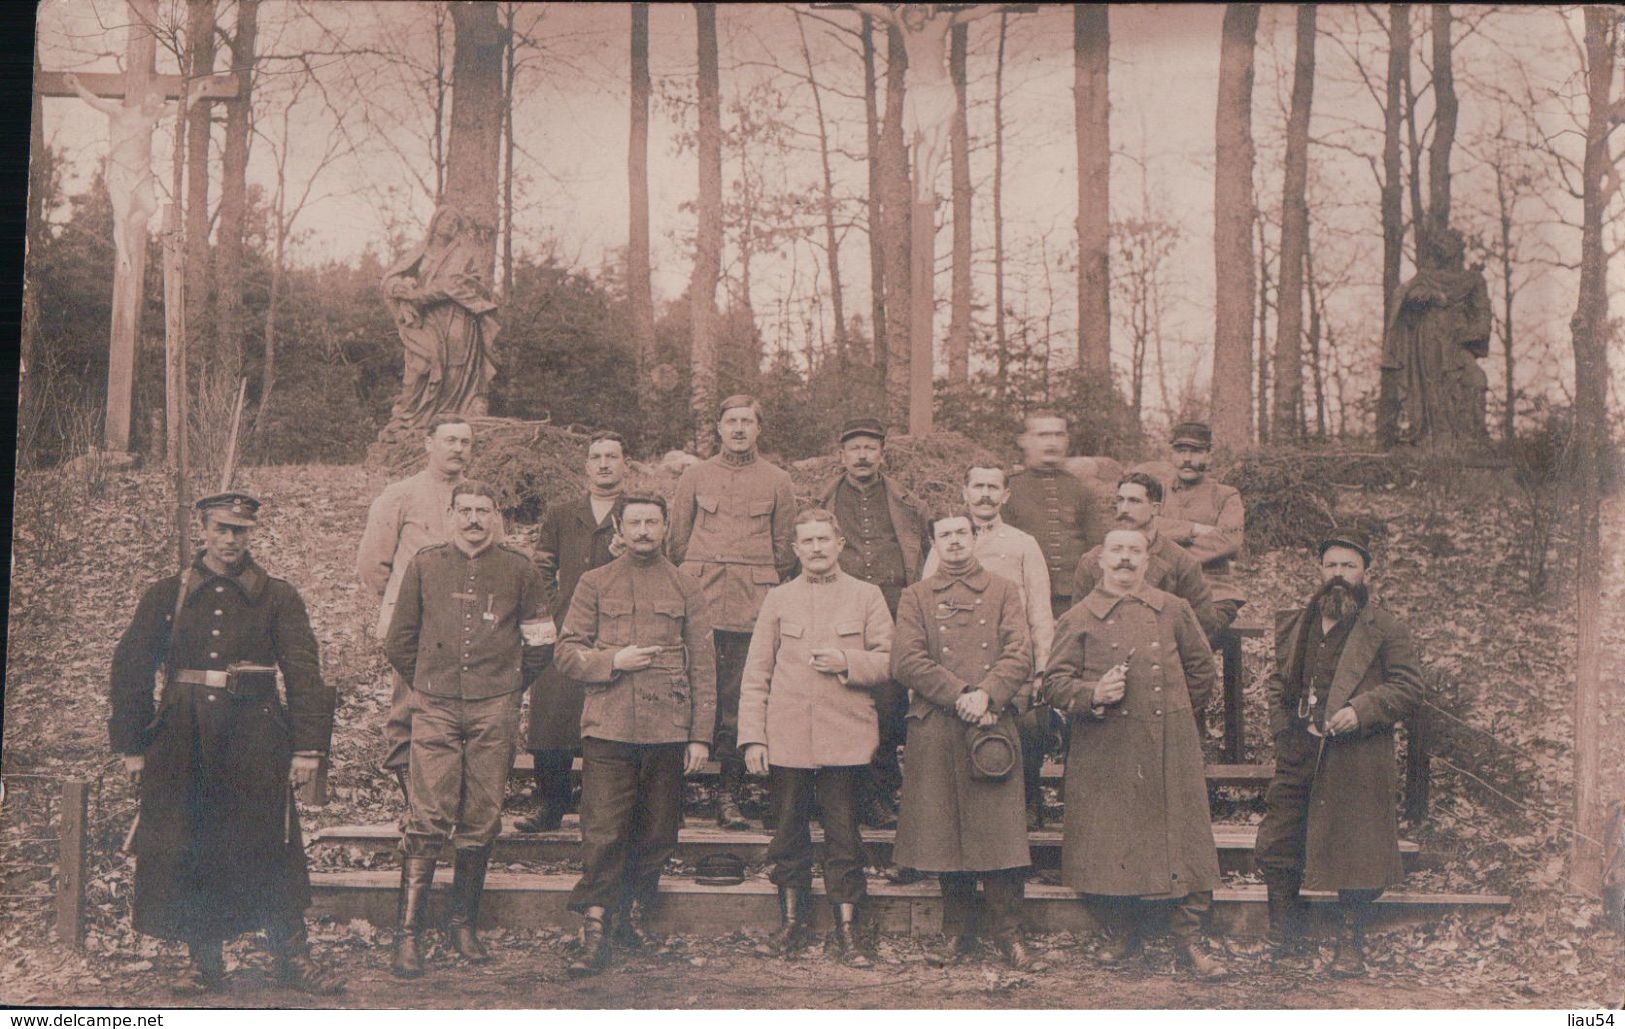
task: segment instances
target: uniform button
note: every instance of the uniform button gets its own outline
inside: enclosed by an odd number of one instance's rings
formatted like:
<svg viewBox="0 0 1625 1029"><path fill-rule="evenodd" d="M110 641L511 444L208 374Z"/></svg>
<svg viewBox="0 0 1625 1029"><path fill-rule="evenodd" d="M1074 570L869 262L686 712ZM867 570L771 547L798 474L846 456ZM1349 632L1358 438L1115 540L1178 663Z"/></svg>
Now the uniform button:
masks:
<svg viewBox="0 0 1625 1029"><path fill-rule="evenodd" d="M982 649L986 649L988 647L988 643L983 641L980 645Z"/></svg>
<svg viewBox="0 0 1625 1029"><path fill-rule="evenodd" d="M219 656L218 652L210 652L208 656L212 659L218 659Z"/></svg>
<svg viewBox="0 0 1625 1029"><path fill-rule="evenodd" d="M1108 619L1106 623L1109 626L1114 625L1115 623L1113 619Z"/></svg>
<svg viewBox="0 0 1625 1029"><path fill-rule="evenodd" d="M986 623L986 619L984 618L979 620L978 624L985 625Z"/></svg>
<svg viewBox="0 0 1625 1029"><path fill-rule="evenodd" d="M468 666L462 666L462 671L469 671Z"/></svg>
<svg viewBox="0 0 1625 1029"><path fill-rule="evenodd" d="M1155 671L1160 669L1160 664L1154 662L1151 666L1151 670Z"/></svg>
<svg viewBox="0 0 1625 1029"><path fill-rule="evenodd" d="M222 616L224 612L220 609L217 609L213 612L215 616Z"/></svg>
<svg viewBox="0 0 1625 1029"><path fill-rule="evenodd" d="M217 698L213 693L206 695L206 700L211 703L216 701Z"/></svg>
<svg viewBox="0 0 1625 1029"><path fill-rule="evenodd" d="M218 584L215 588L215 592L219 593L223 593L223 586L218 586Z"/></svg>
<svg viewBox="0 0 1625 1029"><path fill-rule="evenodd" d="M1155 686L1157 687L1153 687L1154 692L1158 692L1162 691L1160 686Z"/></svg>
<svg viewBox="0 0 1625 1029"><path fill-rule="evenodd" d="M1110 645L1112 649L1118 649L1120 645L1118 642L1112 642Z"/></svg>
<svg viewBox="0 0 1625 1029"><path fill-rule="evenodd" d="M990 664L984 664L984 670L990 670L991 667Z"/></svg>
<svg viewBox="0 0 1625 1029"><path fill-rule="evenodd" d="M1163 712L1159 709L1160 710L1154 710L1154 715L1159 716L1161 716Z"/></svg>
<svg viewBox="0 0 1625 1029"><path fill-rule="evenodd" d="M215 629L210 631L212 635L217 637L221 635L221 630Z"/></svg>

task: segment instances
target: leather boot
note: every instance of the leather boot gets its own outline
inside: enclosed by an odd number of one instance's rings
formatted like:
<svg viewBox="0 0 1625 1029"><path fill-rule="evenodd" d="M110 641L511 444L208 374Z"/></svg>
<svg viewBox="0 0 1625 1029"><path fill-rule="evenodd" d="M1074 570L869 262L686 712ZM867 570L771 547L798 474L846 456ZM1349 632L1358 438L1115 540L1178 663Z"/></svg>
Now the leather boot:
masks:
<svg viewBox="0 0 1625 1029"><path fill-rule="evenodd" d="M648 924L651 904L642 898L634 898L626 904L617 918L613 919L612 935L615 943L629 950L641 950L658 946L661 942L649 929Z"/></svg>
<svg viewBox="0 0 1625 1029"><path fill-rule="evenodd" d="M1035 967L1036 961L1026 947L1020 931L1015 929L998 932L994 939L994 946L1010 968L1019 971L1029 971Z"/></svg>
<svg viewBox="0 0 1625 1029"><path fill-rule="evenodd" d="M1095 909L1107 938L1100 951L1100 959L1107 964L1115 964L1125 962L1138 956L1144 951L1140 936L1138 914L1120 903Z"/></svg>
<svg viewBox="0 0 1625 1029"><path fill-rule="evenodd" d="M1291 964L1301 962L1306 946L1303 904L1299 892L1299 881L1295 878L1266 875L1268 915L1268 930L1262 939L1247 940L1231 939L1226 941L1227 949L1234 955Z"/></svg>
<svg viewBox="0 0 1625 1029"><path fill-rule="evenodd" d="M490 954L477 936L477 923L491 849L489 845L476 849L458 849L455 854L454 875L448 924L452 944L459 954L472 963L484 963L490 961Z"/></svg>
<svg viewBox="0 0 1625 1029"><path fill-rule="evenodd" d="M171 984L172 992L182 996L192 996L224 990L225 970L221 940L207 940L188 941L189 962Z"/></svg>
<svg viewBox="0 0 1625 1029"><path fill-rule="evenodd" d="M1340 978L1357 978L1367 975L1363 949L1364 932L1368 903L1343 901L1338 906L1340 920L1337 932L1335 954L1327 970L1332 976Z"/></svg>
<svg viewBox="0 0 1625 1029"><path fill-rule="evenodd" d="M717 788L717 822L719 827L732 830L747 829L751 825L741 809L740 798L743 791L742 770L735 767L734 763L730 761L722 765Z"/></svg>
<svg viewBox="0 0 1625 1029"><path fill-rule="evenodd" d="M398 910L398 923L391 966L391 973L400 978L416 978L422 976L424 970L421 951L421 934L429 896L435 872L436 860L434 856L405 856L402 860L402 872Z"/></svg>
<svg viewBox="0 0 1625 1029"><path fill-rule="evenodd" d="M858 814L859 824L864 827L878 829L895 829L898 823L898 816L886 802L877 784L871 781L861 783L858 792L859 809Z"/></svg>
<svg viewBox="0 0 1625 1029"><path fill-rule="evenodd" d="M1026 822L1028 831L1041 831L1045 825L1044 807L1041 800L1036 800L1026 804Z"/></svg>
<svg viewBox="0 0 1625 1029"><path fill-rule="evenodd" d="M274 975L279 981L293 989L312 995L333 995L343 991L346 984L342 977L318 963L311 957L306 928L302 917L284 922L278 918L267 929L268 948L273 956Z"/></svg>
<svg viewBox="0 0 1625 1029"><path fill-rule="evenodd" d="M514 826L520 832L535 833L559 830L569 805L571 788L570 783L572 756L570 751L556 750L532 750L534 791L538 809L534 815L520 820Z"/></svg>
<svg viewBox="0 0 1625 1029"><path fill-rule="evenodd" d="M1190 971L1199 981L1217 981L1227 978L1229 973L1222 962L1208 952L1202 933L1201 916L1208 903L1192 904L1189 897L1177 901L1170 915L1170 930L1173 940L1176 963L1180 968Z"/></svg>
<svg viewBox="0 0 1625 1029"><path fill-rule="evenodd" d="M926 952L925 959L927 964L932 967L942 967L954 965L974 955L977 949L977 942L975 936L970 934L945 934L939 944L934 948Z"/></svg>
<svg viewBox="0 0 1625 1029"><path fill-rule="evenodd" d="M608 964L610 945L606 924L606 912L603 907L593 906L585 909L579 937L579 953L567 967L567 973L572 977L584 977L598 974Z"/></svg>
<svg viewBox="0 0 1625 1029"><path fill-rule="evenodd" d="M788 959L795 956L806 946L809 936L809 928L807 924L807 910L808 890L801 887L780 887L778 893L781 920L779 928L769 936L765 944L766 953Z"/></svg>
<svg viewBox="0 0 1625 1029"><path fill-rule="evenodd" d="M872 967L874 961L864 952L867 948L858 926L857 905L850 903L837 903L832 908L833 926L825 944L825 954L843 962L851 967L864 968Z"/></svg>

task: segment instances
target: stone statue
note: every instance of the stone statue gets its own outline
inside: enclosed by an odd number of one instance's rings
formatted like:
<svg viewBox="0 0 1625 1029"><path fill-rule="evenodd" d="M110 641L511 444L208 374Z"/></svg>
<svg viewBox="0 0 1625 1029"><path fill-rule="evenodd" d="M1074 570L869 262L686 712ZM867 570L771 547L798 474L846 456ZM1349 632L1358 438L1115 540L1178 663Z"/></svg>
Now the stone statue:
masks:
<svg viewBox="0 0 1625 1029"><path fill-rule="evenodd" d="M389 440L424 427L435 415L445 412L477 416L486 414L488 389L495 372L490 350L500 327L492 315L496 308L483 268L489 259L489 246L475 223L451 205L442 205L430 220L427 240L388 269L381 283L405 350L402 390L380 439Z"/></svg>
<svg viewBox="0 0 1625 1029"><path fill-rule="evenodd" d="M946 5L909 3L897 4L854 3L853 8L901 30L908 61L904 106L904 125L914 151L914 199L921 202L933 196L958 100L947 66L947 39L950 28L1001 11L1003 4L983 4L960 7Z"/></svg>
<svg viewBox="0 0 1625 1029"><path fill-rule="evenodd" d="M74 74L68 72L63 80L82 100L109 117L109 150L104 167L104 176L114 214L114 242L121 268L128 273L135 248L146 245L150 219L157 209L152 170L151 139L156 122L177 110L177 103L165 101L160 94L148 92L133 104L121 104L90 92Z"/></svg>
<svg viewBox="0 0 1625 1029"><path fill-rule="evenodd" d="M1487 438L1485 417L1488 380L1478 361L1487 355L1492 323L1491 309L1482 266L1464 268L1464 245L1459 231L1445 228L1424 232L1419 272L1400 288L1388 317L1382 361L1383 374L1397 379L1404 425L1398 440L1418 446L1442 448L1477 444Z"/></svg>

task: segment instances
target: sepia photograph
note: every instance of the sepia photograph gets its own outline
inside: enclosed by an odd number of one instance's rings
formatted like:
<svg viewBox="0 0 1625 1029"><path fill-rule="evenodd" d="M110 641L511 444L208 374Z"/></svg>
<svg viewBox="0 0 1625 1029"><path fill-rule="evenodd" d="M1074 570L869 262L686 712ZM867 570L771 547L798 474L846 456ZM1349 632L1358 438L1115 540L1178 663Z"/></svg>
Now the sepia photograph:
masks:
<svg viewBox="0 0 1625 1029"><path fill-rule="evenodd" d="M566 3L499 0L39 0L6 16L21 78L19 194L15 469L0 765L0 1006L68 1010L1238 1009L1578 1011L1610 1027L1625 994L1625 6L1528 4Z"/></svg>

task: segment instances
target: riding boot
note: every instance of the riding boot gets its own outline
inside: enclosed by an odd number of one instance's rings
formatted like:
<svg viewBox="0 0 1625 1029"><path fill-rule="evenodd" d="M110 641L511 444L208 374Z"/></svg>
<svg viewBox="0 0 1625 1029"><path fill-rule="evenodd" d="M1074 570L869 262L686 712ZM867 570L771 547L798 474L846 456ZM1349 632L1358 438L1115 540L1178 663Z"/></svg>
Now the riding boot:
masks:
<svg viewBox="0 0 1625 1029"><path fill-rule="evenodd" d="M188 942L189 962L172 983L172 991L179 995L187 996L220 991L224 988L225 970L221 941L217 939L199 939Z"/></svg>
<svg viewBox="0 0 1625 1029"><path fill-rule="evenodd" d="M857 905L850 903L836 903L832 907L833 923L825 944L825 954L853 967L864 968L872 967L873 961L865 952L867 943L862 937L858 926Z"/></svg>
<svg viewBox="0 0 1625 1029"><path fill-rule="evenodd" d="M606 912L603 907L593 906L585 909L579 937L579 953L567 967L567 973L573 977L584 977L599 974L608 963L610 951L610 943L606 925Z"/></svg>
<svg viewBox="0 0 1625 1029"><path fill-rule="evenodd" d="M1170 916L1170 931L1173 939L1176 964L1193 973L1199 981L1216 981L1227 978L1229 974L1222 962L1207 951L1202 932L1202 916L1211 906L1211 895L1206 893L1188 894L1176 901Z"/></svg>
<svg viewBox="0 0 1625 1029"><path fill-rule="evenodd" d="M398 923L391 966L391 973L402 978L418 978L424 971L421 950L421 934L436 865L436 857L430 856L403 856L401 881L398 905Z"/></svg>
<svg viewBox="0 0 1625 1029"><path fill-rule="evenodd" d="M490 844L476 849L458 849L455 854L454 875L448 924L452 944L459 954L472 963L484 963L490 960L490 954L477 936L477 923L491 849Z"/></svg>
<svg viewBox="0 0 1625 1029"><path fill-rule="evenodd" d="M1094 905L1094 911L1107 939L1100 950L1100 959L1109 965L1125 962L1141 954L1144 948L1140 937L1138 912L1124 900L1114 898L1110 901Z"/></svg>
<svg viewBox="0 0 1625 1029"><path fill-rule="evenodd" d="M273 958L274 973L277 979L293 989L312 995L333 995L343 991L346 983L337 973L324 967L311 956L304 918L300 915L289 918L273 918L267 926L267 944Z"/></svg>
<svg viewBox="0 0 1625 1029"><path fill-rule="evenodd" d="M615 943L629 950L641 950L659 946L661 942L650 930L648 925L652 906L651 901L635 896L625 906L616 918L612 919L612 934Z"/></svg>
<svg viewBox="0 0 1625 1029"><path fill-rule="evenodd" d="M768 953L787 959L795 956L805 947L808 940L807 910L808 890L802 887L780 887L778 893L781 920L779 928L766 940L765 948Z"/></svg>
<svg viewBox="0 0 1625 1029"><path fill-rule="evenodd" d="M719 827L727 829L745 829L750 827L750 823L743 813L740 802L744 789L742 765L732 761L724 761L721 765L717 788L717 822Z"/></svg>
<svg viewBox="0 0 1625 1029"><path fill-rule="evenodd" d="M1327 970L1332 976L1342 978L1356 978L1365 976L1367 972L1364 957L1364 931L1369 918L1372 898L1363 895L1367 891L1361 891L1362 895L1353 897L1340 896L1338 905L1339 923L1334 957Z"/></svg>
<svg viewBox="0 0 1625 1029"><path fill-rule="evenodd" d="M994 937L994 947L1013 970L1022 971L1032 970L1037 963L1026 947L1019 928L1006 928L997 932Z"/></svg>

